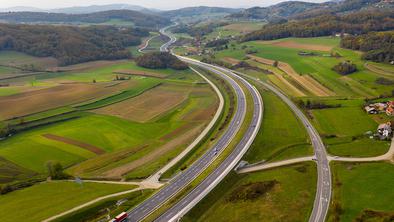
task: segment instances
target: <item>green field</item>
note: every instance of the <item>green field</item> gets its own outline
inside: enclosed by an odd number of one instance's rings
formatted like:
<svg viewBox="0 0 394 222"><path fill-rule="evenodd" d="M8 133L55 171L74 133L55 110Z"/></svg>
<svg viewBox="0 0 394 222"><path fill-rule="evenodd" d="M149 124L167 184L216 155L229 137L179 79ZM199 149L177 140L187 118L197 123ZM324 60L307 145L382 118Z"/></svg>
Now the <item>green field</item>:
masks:
<svg viewBox="0 0 394 222"><path fill-rule="evenodd" d="M290 110L289 107L270 91L266 91L260 90L263 100L265 109L264 110L262 125L259 133L254 142L243 159L251 163L258 162L263 160L270 161L304 156L313 154L312 148L309 144L307 135L304 127Z"/></svg>
<svg viewBox="0 0 394 222"><path fill-rule="evenodd" d="M133 62L120 61L119 63L100 67L91 66L83 72L75 71L60 73L55 75L47 74L35 76L37 83L48 83L62 80L84 82L95 81L112 81L115 75L112 73L117 70L133 70L162 73L168 76L164 79L130 76L135 83L127 89L116 94L72 106L65 106L24 117L23 120L17 119L8 121L9 124L17 125L23 122L25 129L33 126L33 129L19 133L6 140L1 141L0 156L6 160L5 165L12 165L9 161L24 169L42 174L46 174L46 164L50 161L60 162L70 173L74 173L91 176L136 160L150 153L171 140L162 137L191 122L187 117L202 108L207 109L216 103L216 99L210 91L206 94L191 94L188 100L172 110L159 116L155 119L146 123L140 123L122 119L117 117L81 112L83 110L91 110L135 97L161 83L176 85L184 90L201 87L206 89L209 85L197 84L203 80L190 70L175 70L169 69L153 70L139 67ZM145 177L163 165L176 154L180 152L183 146L179 146L157 160L137 169L130 177ZM86 149L74 145L45 138L43 134L52 134L95 146L104 151L105 155L98 155ZM204 121L195 121L195 124L202 124ZM19 169L21 175L23 175L24 170ZM7 172L13 172L9 168ZM55 124L47 123L60 122ZM14 179L21 179L21 176ZM40 125L44 126L36 128Z"/></svg>
<svg viewBox="0 0 394 222"><path fill-rule="evenodd" d="M353 221L390 221L389 216L394 217L394 194L393 190L394 182L394 166L389 163L370 163L354 164L332 163L333 173L334 189L333 202L340 206L341 211L333 211L334 207L332 203L330 207L331 208L328 221L338 221L334 218L336 217L341 221L348 222ZM364 216L369 215L364 210L371 210L380 213L387 213L385 220L382 215L376 214L376 216L368 219L366 217L361 220L361 215L364 214Z"/></svg>
<svg viewBox="0 0 394 222"><path fill-rule="evenodd" d="M0 196L0 221L5 222L28 220L33 222L36 221L40 221L54 215L65 211L98 197L135 188L135 186L92 183L84 183L80 185L73 182L50 182L48 183L43 183L4 195Z"/></svg>
<svg viewBox="0 0 394 222"><path fill-rule="evenodd" d="M232 57L241 60L245 58L245 50L241 49L244 45L248 49L254 49L258 51L255 55L261 57L285 62L289 64L301 75L310 75L322 84L333 91L339 96L368 97L372 97L384 94L391 93L392 87L388 86L380 85L375 82L379 75L366 69L364 66L365 61L362 61L360 54L355 51L339 48L339 39L330 37L320 37L318 38L292 38L276 40L263 43L261 42L248 42L231 47L227 50L220 51L215 54L217 58ZM298 44L332 46L334 51L339 53L342 56L338 58L322 56L331 53L326 51L305 50L309 52L315 52L317 56L299 56L298 52L304 49L282 47L277 45L278 42L294 42ZM333 66L344 60L350 60L357 65L359 71L353 74L343 77L332 70Z"/></svg>
<svg viewBox="0 0 394 222"><path fill-rule="evenodd" d="M265 171L239 175L232 173L229 175L194 208L181 220L183 221L286 221L306 221L312 208L315 193L316 175L315 168L313 163L302 164ZM275 185L269 189L263 189L259 192L255 191L256 184L274 182ZM235 195L242 198L232 198Z"/></svg>
<svg viewBox="0 0 394 222"><path fill-rule="evenodd" d="M363 100L337 100L336 99L324 101L328 104L340 104L343 106L339 108L319 109L311 110L312 122L323 137L323 139L327 146L329 153L340 156L357 156L362 157L382 155L389 149L389 143L384 141L378 141L374 139L369 139L365 132L375 132L379 123L373 120L374 115L368 115L362 108Z"/></svg>

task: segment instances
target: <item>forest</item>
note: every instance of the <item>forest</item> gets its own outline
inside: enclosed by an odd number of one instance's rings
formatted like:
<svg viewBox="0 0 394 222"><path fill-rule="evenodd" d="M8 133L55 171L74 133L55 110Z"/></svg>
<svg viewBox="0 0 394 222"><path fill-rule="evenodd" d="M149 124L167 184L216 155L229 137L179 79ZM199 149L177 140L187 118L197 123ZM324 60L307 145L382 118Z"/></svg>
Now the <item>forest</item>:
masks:
<svg viewBox="0 0 394 222"><path fill-rule="evenodd" d="M158 69L171 68L177 70L183 70L188 68L187 64L181 61L175 56L167 52L151 52L153 53L148 53L136 58L137 65L141 66L142 67L154 69Z"/></svg>
<svg viewBox="0 0 394 222"><path fill-rule="evenodd" d="M388 63L394 60L394 31L389 31L387 32L372 32L365 34L357 36L346 36L342 38L341 43L341 47L350 49L355 50L359 50L365 52L362 57L367 60L371 60L375 62L383 62Z"/></svg>
<svg viewBox="0 0 394 222"><path fill-rule="evenodd" d="M128 10L111 10L107 11L85 14L72 14L56 13L34 12L20 12L0 13L0 20L16 23L83 23L103 23L113 19L115 19L132 22L135 26L141 27L154 28L158 26L163 26L167 25L171 23L169 19L157 15L145 14L140 12Z"/></svg>
<svg viewBox="0 0 394 222"><path fill-rule="evenodd" d="M112 60L130 58L131 54L125 47L141 44L141 37L148 36L149 32L146 30L138 28L119 28L111 26L98 26L80 27L60 26L32 25L0 24L0 50L12 50L25 53L33 56L44 57L53 57L59 60L59 65L67 65L96 60Z"/></svg>
<svg viewBox="0 0 394 222"><path fill-rule="evenodd" d="M394 10L386 11L366 10L347 14L339 15L327 14L302 20L294 20L280 24L270 24L266 25L260 30L248 34L241 38L241 41L266 40L271 40L290 37L315 37L332 35L336 33L361 34L367 33L371 31L382 31L389 30L394 28Z"/></svg>

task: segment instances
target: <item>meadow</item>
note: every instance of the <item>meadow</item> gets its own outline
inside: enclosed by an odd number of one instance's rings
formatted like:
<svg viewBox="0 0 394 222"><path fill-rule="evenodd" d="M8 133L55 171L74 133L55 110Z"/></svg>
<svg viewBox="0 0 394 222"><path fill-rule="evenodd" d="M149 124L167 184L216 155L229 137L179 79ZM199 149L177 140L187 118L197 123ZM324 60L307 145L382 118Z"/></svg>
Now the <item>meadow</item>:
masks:
<svg viewBox="0 0 394 222"><path fill-rule="evenodd" d="M313 163L305 163L287 167L283 167L262 172L258 172L238 175L233 172L229 175L194 208L186 215L182 219L182 221L279 221L303 221L309 216L314 198L316 178L316 171Z"/></svg>
<svg viewBox="0 0 394 222"><path fill-rule="evenodd" d="M343 99L333 99L329 100L322 100L328 104L342 104L339 108L320 109L311 110L310 115L312 119L312 122L322 136L325 143L330 154L341 156L357 156L362 157L383 155L388 150L390 145L387 141L378 141L374 139L370 139L366 132L375 132L381 120L377 119L377 121L374 120L374 116L366 113L362 108L364 101L359 99L341 100Z"/></svg>
<svg viewBox="0 0 394 222"><path fill-rule="evenodd" d="M264 110L262 126L255 140L247 153L243 159L251 163L259 162L264 160L267 161L272 161L310 155L314 154L310 145L306 131L301 123L285 103L281 101L278 97L271 92L258 87L260 90L263 100L265 109Z"/></svg>
<svg viewBox="0 0 394 222"><path fill-rule="evenodd" d="M41 221L49 217L94 199L98 197L106 195L136 188L136 186L128 185L101 184L97 183L88 183L78 184L74 182L59 182L55 181L42 183L4 195L0 196L0 220L4 222L9 222L18 220Z"/></svg>
<svg viewBox="0 0 394 222"><path fill-rule="evenodd" d="M389 163L362 163L358 164L332 163L333 173L334 193L332 202L339 206L335 207L335 209L342 209L335 212L333 204L330 205L331 210L329 213L328 221L335 221L335 217L341 221L356 221L357 219L363 221L390 221L393 215L394 209L394 193L391 191L394 184L394 177L390 176L394 174L394 166Z"/></svg>

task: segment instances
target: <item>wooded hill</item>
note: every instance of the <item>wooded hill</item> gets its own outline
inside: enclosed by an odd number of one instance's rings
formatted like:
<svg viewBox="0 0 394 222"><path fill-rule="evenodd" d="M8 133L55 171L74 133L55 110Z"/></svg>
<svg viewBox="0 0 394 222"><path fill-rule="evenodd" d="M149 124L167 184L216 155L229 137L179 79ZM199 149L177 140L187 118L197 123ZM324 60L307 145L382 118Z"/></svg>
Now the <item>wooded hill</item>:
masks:
<svg viewBox="0 0 394 222"><path fill-rule="evenodd" d="M363 54L363 58L367 60L371 60L377 62L384 62L388 63L394 60L394 31L390 31L388 32L372 32L367 34L356 36L345 36L341 41L341 47L347 48L355 50L359 50L365 52L365 54Z"/></svg>
<svg viewBox="0 0 394 222"><path fill-rule="evenodd" d="M95 24L102 23L115 19L132 22L136 26L140 27L157 28L168 25L172 22L167 18L152 14L145 14L140 12L128 10L109 10L111 11L106 11L87 14L72 14L56 13L34 12L16 12L0 13L0 20L1 20L13 23L97 23Z"/></svg>
<svg viewBox="0 0 394 222"><path fill-rule="evenodd" d="M243 10L243 11L229 15L228 18L240 20L247 20L252 19L265 20L271 22L282 22L286 20L309 18L325 14L337 14L353 12L361 10L381 9L382 10L394 7L394 2L381 0L346 0L337 2L331 1L320 3L313 3L297 1L290 1L284 2L268 7L255 7Z"/></svg>
<svg viewBox="0 0 394 222"><path fill-rule="evenodd" d="M253 32L242 37L241 41L264 40L270 40L291 37L309 37L328 36L337 33L364 34L373 31L385 31L394 29L394 10L388 11L367 10L358 12L350 13L342 15L327 14L311 18L300 20L294 20L279 24L270 24L266 25L260 30Z"/></svg>
<svg viewBox="0 0 394 222"><path fill-rule="evenodd" d="M111 26L101 26L77 27L64 26L32 25L0 24L0 50L13 50L35 56L42 57L56 57L59 61L60 65L67 65L96 60L111 60L129 58L131 57L130 51L125 48L128 46L137 45L141 43L141 37L150 35L147 30L136 28L119 28Z"/></svg>

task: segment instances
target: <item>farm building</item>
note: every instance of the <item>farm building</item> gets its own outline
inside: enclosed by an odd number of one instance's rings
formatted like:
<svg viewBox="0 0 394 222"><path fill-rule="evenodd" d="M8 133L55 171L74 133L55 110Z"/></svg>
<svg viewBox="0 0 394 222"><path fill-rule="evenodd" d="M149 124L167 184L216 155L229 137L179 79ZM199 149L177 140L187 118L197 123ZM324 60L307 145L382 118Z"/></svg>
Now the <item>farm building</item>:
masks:
<svg viewBox="0 0 394 222"><path fill-rule="evenodd" d="M373 107L367 106L364 108L368 114L378 114L378 111Z"/></svg>
<svg viewBox="0 0 394 222"><path fill-rule="evenodd" d="M377 136L382 140L389 139L392 137L392 126L391 122L387 122L389 123L384 123L379 125L378 128Z"/></svg>
<svg viewBox="0 0 394 222"><path fill-rule="evenodd" d="M386 114L391 116L394 115L394 101L390 101L388 102L382 102L370 104L364 107L365 111L369 114L375 114L382 113L386 112Z"/></svg>

